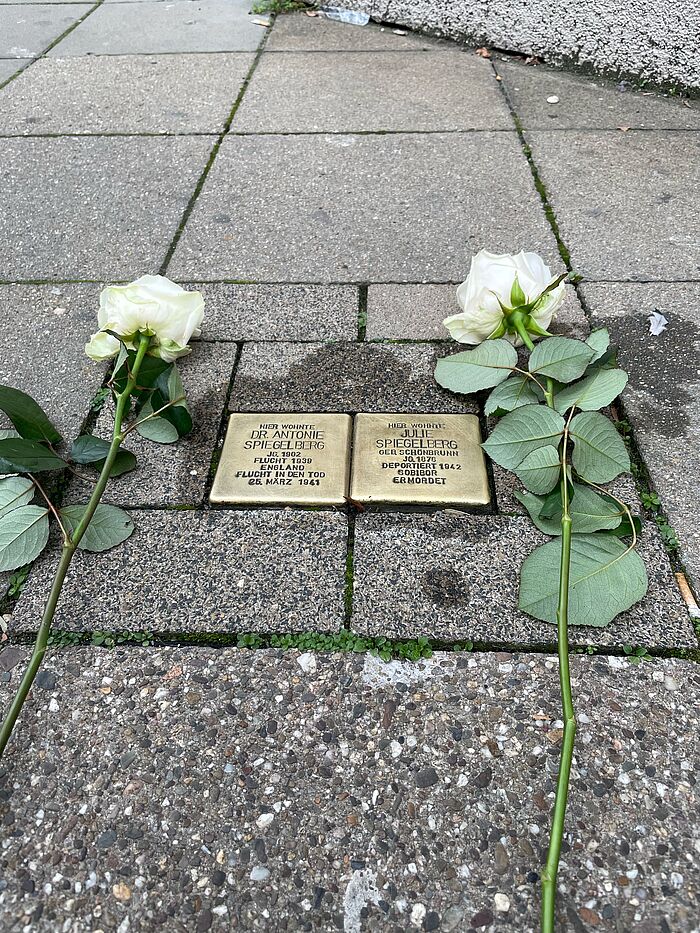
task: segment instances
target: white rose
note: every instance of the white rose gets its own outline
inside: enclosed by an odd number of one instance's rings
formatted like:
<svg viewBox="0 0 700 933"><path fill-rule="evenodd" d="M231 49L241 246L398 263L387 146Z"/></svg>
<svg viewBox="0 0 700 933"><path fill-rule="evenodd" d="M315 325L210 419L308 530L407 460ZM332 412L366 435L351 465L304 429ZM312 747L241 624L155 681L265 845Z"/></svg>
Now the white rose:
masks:
<svg viewBox="0 0 700 933"><path fill-rule="evenodd" d="M196 291L189 292L162 276L145 275L125 286L108 286L101 292L98 319L100 329L85 346L85 353L93 359L102 360L117 356L120 342L105 330L118 334L129 348L135 348L138 334L144 334L152 337L148 353L170 362L190 352L189 342L192 337L199 336L204 306L202 295Z"/></svg>
<svg viewBox="0 0 700 933"><path fill-rule="evenodd" d="M536 300L553 280L552 272L537 253L521 252L515 255L497 255L482 249L472 260L468 278L457 288L457 299L462 311L446 319L443 323L454 339L465 344L479 344L496 331L503 321L503 313L499 300L507 308L512 307L511 290L516 279L528 303ZM563 300L565 293L565 287L563 282L542 298L540 303L530 312L532 318L544 331L548 328L556 310ZM523 342L519 335L507 333L503 336L518 346Z"/></svg>

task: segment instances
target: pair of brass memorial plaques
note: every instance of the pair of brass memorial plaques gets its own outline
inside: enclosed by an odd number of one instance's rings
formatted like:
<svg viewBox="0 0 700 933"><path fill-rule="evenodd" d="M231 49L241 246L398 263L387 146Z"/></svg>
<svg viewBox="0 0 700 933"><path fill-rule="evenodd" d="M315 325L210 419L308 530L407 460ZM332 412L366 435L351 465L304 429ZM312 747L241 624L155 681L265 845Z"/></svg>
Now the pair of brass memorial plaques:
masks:
<svg viewBox="0 0 700 933"><path fill-rule="evenodd" d="M230 416L223 451L209 500L216 504L328 506L345 504L347 497L364 504L384 504L458 506L489 504L489 490L477 416L444 414L359 413L353 418L344 414L259 414L235 413Z"/></svg>

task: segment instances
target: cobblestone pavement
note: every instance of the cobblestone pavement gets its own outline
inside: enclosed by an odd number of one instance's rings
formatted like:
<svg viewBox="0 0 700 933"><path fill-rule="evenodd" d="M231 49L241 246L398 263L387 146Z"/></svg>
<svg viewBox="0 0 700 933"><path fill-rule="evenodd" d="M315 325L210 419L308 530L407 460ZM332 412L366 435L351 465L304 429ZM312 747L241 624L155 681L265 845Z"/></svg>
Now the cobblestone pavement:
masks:
<svg viewBox="0 0 700 933"><path fill-rule="evenodd" d="M593 326L608 326L631 379L615 414L628 425L639 474L619 486L647 522L642 546L652 585L645 600L606 629L578 629L571 639L602 656L574 659L581 718L562 872L561 930L698 933L700 886L697 781L700 684L697 635L673 574L682 571L699 588L700 259L697 248L699 104L557 70L378 25L351 27L300 14L255 18L242 0L106 0L96 3L0 3L0 380L29 391L51 412L67 440L87 424L99 435L110 421L90 408L105 371L82 356L102 285L158 271L206 295L203 337L181 368L197 427L172 449L133 441L141 466L110 486L109 501L131 509L137 531L114 554L79 554L57 615L56 630L161 639L157 646L108 650L64 645L49 656L0 771L0 927L14 931L260 930L377 931L535 930L541 864L560 740L553 630L516 611L517 561L539 541L500 470L490 475L492 506L485 511L210 509L207 503L229 411L480 412L479 399L456 398L433 383L434 361L450 349L441 325L475 250L538 250L556 271L575 271L557 332L582 336ZM348 630L360 637L428 638L445 648L421 663L382 662L371 655L223 647L252 632L260 645L298 631L337 636ZM57 554L39 560L13 609L0 667L3 702L21 671L22 643L35 629ZM666 522L643 508L652 489L679 540L669 552ZM623 656L631 645L661 657L633 667ZM658 309L669 321L661 336L650 337L647 316Z"/></svg>

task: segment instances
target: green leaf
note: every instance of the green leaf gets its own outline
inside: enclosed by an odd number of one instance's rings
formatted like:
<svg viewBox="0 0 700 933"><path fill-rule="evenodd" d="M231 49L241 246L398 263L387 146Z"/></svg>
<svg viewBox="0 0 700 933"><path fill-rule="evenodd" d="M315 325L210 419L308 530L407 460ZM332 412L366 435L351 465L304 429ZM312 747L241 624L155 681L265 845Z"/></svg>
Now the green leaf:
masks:
<svg viewBox="0 0 700 933"><path fill-rule="evenodd" d="M524 405L539 403L540 397L537 393L536 385L532 379L527 376L516 374L493 389L486 402L484 411L487 416L494 415L500 417L504 414Z"/></svg>
<svg viewBox="0 0 700 933"><path fill-rule="evenodd" d="M73 444L71 448L71 457L76 463L88 464L101 471L110 447L110 443L92 435L81 435ZM117 453L114 463L110 472L111 477L119 476L134 469L137 463L135 455L127 450L120 448Z"/></svg>
<svg viewBox="0 0 700 933"><path fill-rule="evenodd" d="M569 383L583 375L594 354L593 350L583 341L562 337L552 337L542 341L536 345L529 358L529 370L534 374L538 374L555 379L563 383Z"/></svg>
<svg viewBox="0 0 700 933"><path fill-rule="evenodd" d="M574 444L572 459L573 467L580 476L592 483L606 483L616 478L621 473L630 471L630 460L623 441L610 420L599 412L589 411L576 415L571 422L569 431Z"/></svg>
<svg viewBox="0 0 700 933"><path fill-rule="evenodd" d="M34 496L34 483L29 479L21 477L9 477L0 480L0 518L6 514L16 509L29 504Z"/></svg>
<svg viewBox="0 0 700 933"><path fill-rule="evenodd" d="M165 444L174 443L180 438L176 427L170 422L160 416L156 416L136 426L137 433L146 438L155 442ZM143 420L153 414L153 406L149 400L144 406L139 416Z"/></svg>
<svg viewBox="0 0 700 933"><path fill-rule="evenodd" d="M9 438L0 441L0 472L6 473L15 472L40 472L61 469L65 467L65 461L50 451L41 443L35 440L27 440L23 438Z"/></svg>
<svg viewBox="0 0 700 933"><path fill-rule="evenodd" d="M150 400L153 409L158 410L170 402L176 402L164 410L160 416L171 423L176 429L180 438L192 430L192 419L186 402L184 389L177 366L173 363L158 379L156 385L156 390Z"/></svg>
<svg viewBox="0 0 700 933"><path fill-rule="evenodd" d="M594 351L594 355L591 360L591 364L595 362L605 354L608 349L610 341L610 336L607 328L601 328L591 332L585 343Z"/></svg>
<svg viewBox="0 0 700 933"><path fill-rule="evenodd" d="M48 509L34 505L26 505L11 511L0 519L0 571L10 571L29 563L37 557L48 543L49 531Z"/></svg>
<svg viewBox="0 0 700 933"><path fill-rule="evenodd" d="M99 504L78 546L79 549L94 552L99 552L108 550L127 539L132 533L134 528L133 523L129 515L121 509L109 505ZM60 516L70 535L74 532L82 518L86 508L86 504L76 504L60 509Z"/></svg>
<svg viewBox="0 0 700 933"><path fill-rule="evenodd" d="M549 446L557 446L564 428L564 420L558 413L542 405L528 405L516 409L505 416L498 424L487 440L482 446L496 463L511 470L518 466L530 452L538 448Z"/></svg>
<svg viewBox="0 0 700 933"><path fill-rule="evenodd" d="M580 484L574 484L575 495L571 498L569 510L572 520L572 532L577 534L616 529L622 521L622 507L606 496L602 496L587 486ZM533 522L539 530L546 534L555 536L561 534L561 499L559 499L555 509L548 514L543 514L545 499L527 492L516 491L515 495L528 511Z"/></svg>
<svg viewBox="0 0 700 933"><path fill-rule="evenodd" d="M9 386L0 385L0 408L8 417L20 435L26 439L42 440L57 444L61 439L60 435L43 410L29 395Z"/></svg>
<svg viewBox="0 0 700 933"><path fill-rule="evenodd" d="M597 410L610 404L622 391L627 383L628 377L624 371L617 369L594 369L591 373L579 381L562 389L554 398L555 408L562 414L573 406L585 411Z"/></svg>
<svg viewBox="0 0 700 933"><path fill-rule="evenodd" d="M466 394L477 392L497 385L506 380L517 363L517 352L511 343L506 340L486 340L473 350L458 353L438 360L435 373L436 381L445 388L457 393Z"/></svg>
<svg viewBox="0 0 700 933"><path fill-rule="evenodd" d="M158 378L172 364L158 357L146 355L143 360L138 374L137 387L134 394L137 399L144 400L148 398ZM135 360L136 352L130 350L127 355L127 359L115 372L112 378L112 386L115 394L123 391L126 385L128 377Z"/></svg>
<svg viewBox="0 0 700 933"><path fill-rule="evenodd" d="M545 446L534 450L524 458L522 462L513 470L526 488L534 493L541 494L548 493L556 484L560 476L561 464L557 449L552 446Z"/></svg>
<svg viewBox="0 0 700 933"><path fill-rule="evenodd" d="M643 598L647 590L647 577L643 562L637 553L616 538L605 534L578 534L572 536L569 602L569 624L602 627ZM556 624L561 548L561 537L537 548L524 561L521 573L519 608L537 619Z"/></svg>

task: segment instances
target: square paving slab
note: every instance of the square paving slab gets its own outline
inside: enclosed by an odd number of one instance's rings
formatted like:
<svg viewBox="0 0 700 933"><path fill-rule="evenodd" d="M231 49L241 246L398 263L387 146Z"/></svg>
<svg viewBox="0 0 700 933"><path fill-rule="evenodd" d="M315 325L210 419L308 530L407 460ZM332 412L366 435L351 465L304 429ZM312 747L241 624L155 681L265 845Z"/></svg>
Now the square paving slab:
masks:
<svg viewBox="0 0 700 933"><path fill-rule="evenodd" d="M366 339L451 339L443 323L445 318L460 311L455 296L457 285L413 285L379 284L368 287ZM552 331L565 336L576 337L587 335L589 328L574 288L570 285L566 290L565 299L552 326ZM469 270L465 267L464 276Z"/></svg>
<svg viewBox="0 0 700 933"><path fill-rule="evenodd" d="M0 57L21 59L32 58L42 54L49 45L90 10L93 4L48 4L9 4L0 6Z"/></svg>
<svg viewBox="0 0 700 933"><path fill-rule="evenodd" d="M271 343L251 343L244 346L231 393L230 408L234 411L337 411L476 412L478 408L474 396L457 396L440 388L433 378L437 358L445 351L432 345L382 345L342 343L315 344Z"/></svg>
<svg viewBox="0 0 700 933"><path fill-rule="evenodd" d="M556 267L556 248L516 134L486 132L469 134L350 135L233 137L224 141L170 265L170 274L182 278L225 278L291 282L368 281L459 281L468 267L469 257L487 242L494 251L518 250L524 243L548 257Z"/></svg>
<svg viewBox="0 0 700 933"><path fill-rule="evenodd" d="M131 279L159 268L213 144L212 137L166 138L90 138L0 139L0 160L5 170L0 195L0 264L6 279L65 278L102 278Z"/></svg>
<svg viewBox="0 0 700 933"><path fill-rule="evenodd" d="M683 280L700 278L696 230L697 207L692 198L700 183L700 134L675 131L671 136L658 132L546 132L534 131L527 134L534 158L555 213L561 235L570 252L574 270L588 279L636 280L643 279Z"/></svg>
<svg viewBox="0 0 700 933"><path fill-rule="evenodd" d="M357 516L354 549L354 588L352 628L359 633L400 637L427 637L449 641L464 640L527 644L555 643L556 627L524 615L517 609L518 575L524 557L547 539L524 517L473 516L451 510L432 514L365 514ZM608 628L570 627L571 644L621 645L626 644L660 647L697 647L697 640L655 526L646 527L639 549L649 577L649 593L639 604L617 618Z"/></svg>
<svg viewBox="0 0 700 933"><path fill-rule="evenodd" d="M249 13L249 4L238 0L174 0L167 2L141 2L127 15L120 3L103 5L50 53L57 57L92 54L144 54L181 52L255 51L265 35L265 29L255 25Z"/></svg>
<svg viewBox="0 0 700 933"><path fill-rule="evenodd" d="M696 101L681 101L650 92L625 90L601 78L566 73L544 66L533 67L517 63L506 63L496 58L494 62L508 97L523 126L527 129L621 129L700 129L700 108ZM548 101L548 97L559 97L554 104Z"/></svg>
<svg viewBox="0 0 700 933"><path fill-rule="evenodd" d="M488 62L468 52L456 49L428 54L422 51L393 52L320 54L296 52L262 56L235 120L234 131L284 133L388 131L428 131L482 129L513 129L512 117ZM285 94L276 93L284 84Z"/></svg>
<svg viewBox="0 0 700 933"><path fill-rule="evenodd" d="M138 464L134 471L110 480L103 501L126 506L161 506L202 504L224 411L227 393L237 350L235 345L201 343L193 345L192 354L181 361L179 366L193 422L192 432L173 444L160 444L141 437L134 431L129 434L123 446L135 454ZM111 439L114 421L112 404L109 400L99 417L93 433L106 439ZM89 485L76 480L70 486L70 499L84 501L91 492ZM94 477L94 473L87 468L80 469Z"/></svg>
<svg viewBox="0 0 700 933"><path fill-rule="evenodd" d="M630 373L630 381L623 395L624 409L634 425L634 435L670 522L678 534L681 544L681 557L696 586L700 589L700 529L698 525L698 504L700 496L700 288L698 284L658 283L654 284L616 284L586 285L583 292L594 321L609 328L615 343L619 344L619 364ZM665 315L670 323L660 336L649 335L648 315L656 310Z"/></svg>
<svg viewBox="0 0 700 933"><path fill-rule="evenodd" d="M561 734L557 665L553 658L523 654L436 655L427 662L386 664L370 656L196 648L80 650L49 654L2 763L0 813L5 829L0 917L7 933L67 929L361 931L487 931L533 933L539 920L539 873L544 857ZM585 933L693 931L700 881L697 826L700 678L697 665L670 659L633 667L618 658L572 658L572 680L579 722L559 882L557 929ZM12 647L0 687L4 700L16 686L25 659Z"/></svg>
<svg viewBox="0 0 700 933"><path fill-rule="evenodd" d="M264 51L314 51L323 52L346 51L400 51L422 49L449 48L445 42L416 34L397 35L391 27L383 27L372 23L360 28L330 20L322 16L310 18L303 12L277 17Z"/></svg>
<svg viewBox="0 0 700 933"><path fill-rule="evenodd" d="M183 287L200 290L205 298L205 316L202 328L202 340L289 340L312 341L345 339L354 341L358 332L359 295L356 287L347 285L327 286L297 285L248 285L209 283L182 283Z"/></svg>
<svg viewBox="0 0 700 933"><path fill-rule="evenodd" d="M117 630L165 632L338 631L343 625L347 525L345 516L336 513L275 510L249 512L222 510L207 512L157 510L132 512L135 529L129 540L112 551L99 554L77 552L59 602L54 628L75 631ZM12 625L16 631L36 631L58 556L54 548L37 562L14 612Z"/></svg>
<svg viewBox="0 0 700 933"><path fill-rule="evenodd" d="M234 54L217 55L105 56L59 59L47 58L37 62L9 86L0 99L3 106L3 133L139 133L218 132L222 130L253 60L253 54Z"/></svg>
<svg viewBox="0 0 700 933"><path fill-rule="evenodd" d="M0 290L0 382L20 389L32 395L45 410L67 442L76 436L89 412L92 399L103 382L104 368L88 359L84 353L84 344L96 327L97 301L95 286L83 285L39 286L1 285Z"/></svg>

